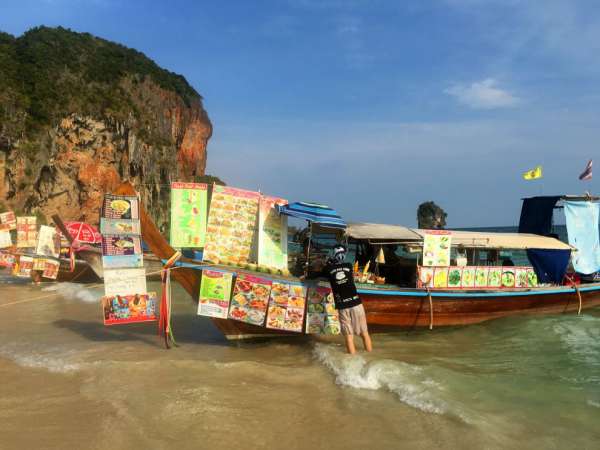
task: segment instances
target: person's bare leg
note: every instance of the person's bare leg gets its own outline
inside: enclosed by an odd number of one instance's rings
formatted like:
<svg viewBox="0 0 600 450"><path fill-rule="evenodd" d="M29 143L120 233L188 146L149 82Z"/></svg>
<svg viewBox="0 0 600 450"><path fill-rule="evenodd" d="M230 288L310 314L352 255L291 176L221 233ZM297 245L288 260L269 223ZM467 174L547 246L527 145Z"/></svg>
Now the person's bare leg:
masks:
<svg viewBox="0 0 600 450"><path fill-rule="evenodd" d="M357 352L356 351L354 343L353 335L345 335L345 342L348 354L354 354Z"/></svg>
<svg viewBox="0 0 600 450"><path fill-rule="evenodd" d="M371 352L372 350L372 344L370 336L367 330L365 332L361 334L361 336L363 341L364 347L367 352Z"/></svg>

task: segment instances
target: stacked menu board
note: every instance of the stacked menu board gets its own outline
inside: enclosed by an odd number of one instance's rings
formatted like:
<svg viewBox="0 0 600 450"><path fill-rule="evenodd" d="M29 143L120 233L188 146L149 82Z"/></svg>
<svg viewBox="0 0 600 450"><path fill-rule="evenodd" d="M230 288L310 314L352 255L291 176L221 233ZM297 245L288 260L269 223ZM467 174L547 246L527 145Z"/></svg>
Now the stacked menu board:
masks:
<svg viewBox="0 0 600 450"><path fill-rule="evenodd" d="M264 325L269 299L272 281L264 278L241 274L237 277L231 302L228 317L232 319L259 326Z"/></svg>
<svg viewBox="0 0 600 450"><path fill-rule="evenodd" d="M452 266L450 267L419 267L418 287L424 288L445 289L479 289L522 288L526 288L535 287L539 284L533 267L500 267L474 266L458 267Z"/></svg>
<svg viewBox="0 0 600 450"><path fill-rule="evenodd" d="M330 334L335 335L340 333L340 327L338 311L335 308L332 292L330 287L323 283L319 283L319 285L308 289L307 304L306 334Z"/></svg>
<svg viewBox="0 0 600 450"><path fill-rule="evenodd" d="M287 259L287 216L279 214L276 209L276 205L283 205L288 203L287 200L274 197L263 196L260 198L259 213L258 257L258 262L259 266L287 271L288 262Z"/></svg>
<svg viewBox="0 0 600 450"><path fill-rule="evenodd" d="M255 234L259 199L260 193L227 187L215 185L213 189L207 227L206 241L203 256L203 260L211 263L233 265L238 266L248 264Z"/></svg>
<svg viewBox="0 0 600 450"><path fill-rule="evenodd" d="M233 274L231 273L204 269L202 272L199 300L197 314L204 316L227 319L229 307L230 303Z"/></svg>
<svg viewBox="0 0 600 450"><path fill-rule="evenodd" d="M428 230L424 236L423 245L423 266L447 266L450 264L451 234L449 231L441 230Z"/></svg>
<svg viewBox="0 0 600 450"><path fill-rule="evenodd" d="M142 246L141 242L139 216L139 199L135 196L119 196L106 194L103 202L101 218L101 230L110 234L102 233L102 243L105 296L102 300L105 325L156 320L156 293L147 293L145 270L143 266Z"/></svg>
<svg viewBox="0 0 600 450"><path fill-rule="evenodd" d="M172 247L179 248L197 248L204 247L207 221L207 185L199 183L186 183L176 182L171 184L171 200L170 243Z"/></svg>
<svg viewBox="0 0 600 450"><path fill-rule="evenodd" d="M17 241L17 248L35 248L37 243L37 227L36 225L37 221L35 216L28 217L16 217Z"/></svg>
<svg viewBox="0 0 600 450"><path fill-rule="evenodd" d="M302 332L306 300L306 290L300 283L290 283L274 281L271 288L266 326L267 328L297 332Z"/></svg>
<svg viewBox="0 0 600 450"><path fill-rule="evenodd" d="M13 211L9 211L1 213L0 214L0 226L5 226L7 230L16 230L16 226L17 224L15 214Z"/></svg>

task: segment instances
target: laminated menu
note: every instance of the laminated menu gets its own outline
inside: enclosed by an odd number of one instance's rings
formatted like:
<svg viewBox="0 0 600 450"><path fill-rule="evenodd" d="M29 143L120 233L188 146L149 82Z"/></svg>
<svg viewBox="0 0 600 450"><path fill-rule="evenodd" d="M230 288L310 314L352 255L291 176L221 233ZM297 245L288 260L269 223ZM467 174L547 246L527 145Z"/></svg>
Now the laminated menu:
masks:
<svg viewBox="0 0 600 450"><path fill-rule="evenodd" d="M319 283L318 287L308 287L307 304L306 333L311 334L327 334L336 335L340 333L339 314L335 307L331 288Z"/></svg>
<svg viewBox="0 0 600 450"><path fill-rule="evenodd" d="M434 273L434 267L419 267L419 272L418 287L429 287L429 288L433 287Z"/></svg>
<svg viewBox="0 0 600 450"><path fill-rule="evenodd" d="M27 217L17 217L17 248L35 248L37 244L37 221L35 216L31 216Z"/></svg>
<svg viewBox="0 0 600 450"><path fill-rule="evenodd" d="M231 291L233 275L232 273L209 270L206 269L202 271L202 275L197 315L227 319L231 296Z"/></svg>
<svg viewBox="0 0 600 450"><path fill-rule="evenodd" d="M434 272L434 276L433 287L436 288L445 288L447 287L448 279L448 267L436 267Z"/></svg>
<svg viewBox="0 0 600 450"><path fill-rule="evenodd" d="M214 185L213 189L208 219L206 239L203 255L203 260L217 264L240 265L249 263L252 248L255 234L258 206L260 193L227 187Z"/></svg>
<svg viewBox="0 0 600 450"><path fill-rule="evenodd" d="M475 287L481 288L489 286L488 285L488 276L489 268L487 267L477 267L475 271Z"/></svg>
<svg viewBox="0 0 600 450"><path fill-rule="evenodd" d="M102 301L104 320L105 325L123 324L128 323L157 321L157 306L156 293L152 292L151 293L138 295L112 295L103 297Z"/></svg>
<svg viewBox="0 0 600 450"><path fill-rule="evenodd" d="M241 274L237 277L231 302L228 317L232 319L260 326L264 325L268 304L272 281L267 279L244 274Z"/></svg>
<svg viewBox="0 0 600 450"><path fill-rule="evenodd" d="M43 225L41 225L38 234L36 250L36 253L40 255L51 256L57 258L59 257L60 247L60 237L56 231L54 227Z"/></svg>
<svg viewBox="0 0 600 450"><path fill-rule="evenodd" d="M306 289L300 284L274 281L271 288L266 326L267 328L297 332L302 332L306 300Z"/></svg>
<svg viewBox="0 0 600 450"><path fill-rule="evenodd" d="M53 279L57 279L60 266L60 262L58 261L53 260L49 259L45 259L45 264L42 275L44 278Z"/></svg>
<svg viewBox="0 0 600 450"><path fill-rule="evenodd" d="M0 229L0 248L4 248L11 247L12 245L12 240L11 235L9 230L4 230Z"/></svg>
<svg viewBox="0 0 600 450"><path fill-rule="evenodd" d="M45 269L46 259L42 257L34 257L33 265L32 270L37 271L42 271Z"/></svg>
<svg viewBox="0 0 600 450"><path fill-rule="evenodd" d="M15 265L16 261L16 259L14 255L8 253L4 253L0 252L0 267L11 268Z"/></svg>
<svg viewBox="0 0 600 450"><path fill-rule="evenodd" d="M283 205L289 203L285 200L280 198L265 196L260 197L259 212L259 218L258 259L258 264L267 267L286 271L288 267L287 252L287 216L279 214L276 210L276 205Z"/></svg>
<svg viewBox="0 0 600 450"><path fill-rule="evenodd" d="M141 268L127 268L123 269L104 269L104 282L105 294L106 296L117 295L126 295L145 294L147 293L145 269Z"/></svg>
<svg viewBox="0 0 600 450"><path fill-rule="evenodd" d="M450 263L450 253L452 236L450 232L441 230L429 230L424 234L423 247L423 266L448 266Z"/></svg>
<svg viewBox="0 0 600 450"><path fill-rule="evenodd" d="M170 232L170 243L172 247L179 248L197 248L204 247L205 241L207 218L207 185L200 183L186 183L176 182L171 184L171 209Z"/></svg>
<svg viewBox="0 0 600 450"><path fill-rule="evenodd" d="M101 216L105 218L114 219L139 219L139 199L135 196L121 196L109 194L105 194L103 202Z"/></svg>
<svg viewBox="0 0 600 450"><path fill-rule="evenodd" d="M0 213L0 225L4 225L6 226L8 230L15 230L16 228L16 219L15 215L13 211L7 211L9 212Z"/></svg>
<svg viewBox="0 0 600 450"><path fill-rule="evenodd" d="M34 258L27 256L20 256L17 263L13 269L13 274L19 277L31 277L31 272L33 268L34 262Z"/></svg>

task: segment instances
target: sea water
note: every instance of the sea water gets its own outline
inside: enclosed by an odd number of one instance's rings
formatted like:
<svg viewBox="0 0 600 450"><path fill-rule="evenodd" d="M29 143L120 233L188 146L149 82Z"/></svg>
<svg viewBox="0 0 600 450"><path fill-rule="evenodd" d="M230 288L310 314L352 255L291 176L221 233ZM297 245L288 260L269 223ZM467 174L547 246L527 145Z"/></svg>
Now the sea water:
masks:
<svg viewBox="0 0 600 450"><path fill-rule="evenodd" d="M0 293L0 449L46 448L143 449L251 449L450 448L473 449L596 449L600 439L600 310L567 315L508 318L466 327L408 331L374 336L374 353L347 356L339 339L324 342L301 338L236 344L225 341L210 320L195 315L195 304L178 286L174 285L173 328L179 347L166 350L157 335L156 322L104 327L98 298L102 288L71 284L21 285L1 284Z"/></svg>

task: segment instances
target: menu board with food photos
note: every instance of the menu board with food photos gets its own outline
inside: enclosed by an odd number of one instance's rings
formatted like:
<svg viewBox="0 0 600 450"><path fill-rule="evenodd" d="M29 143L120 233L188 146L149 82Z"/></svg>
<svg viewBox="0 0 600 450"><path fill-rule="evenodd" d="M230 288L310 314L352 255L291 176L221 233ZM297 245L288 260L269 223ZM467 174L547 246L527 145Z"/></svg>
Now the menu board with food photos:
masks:
<svg viewBox="0 0 600 450"><path fill-rule="evenodd" d="M450 231L440 230L429 230L424 234L423 247L423 266L448 266L450 263L450 257L451 241L452 237Z"/></svg>
<svg viewBox="0 0 600 450"><path fill-rule="evenodd" d="M525 288L536 287L538 284L537 277L532 267L502 267L474 266L458 267L453 266L449 267L419 267L419 272L417 286L421 288L452 289L489 289L512 288Z"/></svg>
<svg viewBox="0 0 600 450"><path fill-rule="evenodd" d="M271 288L266 327L273 329L297 332L302 332L306 299L306 289L300 284L274 281Z"/></svg>
<svg viewBox="0 0 600 450"><path fill-rule="evenodd" d="M11 247L12 245L12 240L10 232L8 229L4 230L0 229L0 248L4 248Z"/></svg>
<svg viewBox="0 0 600 450"><path fill-rule="evenodd" d="M316 287L308 287L307 304L306 334L327 334L336 335L340 333L339 314L335 307L331 288L323 283L319 283Z"/></svg>
<svg viewBox="0 0 600 450"><path fill-rule="evenodd" d="M227 319L231 296L231 290L233 277L233 273L222 272L204 269L202 274L197 315Z"/></svg>
<svg viewBox="0 0 600 450"><path fill-rule="evenodd" d="M60 250L60 237L56 231L54 227L42 225L41 224L38 234L36 253L40 255L50 256L58 258Z"/></svg>
<svg viewBox="0 0 600 450"><path fill-rule="evenodd" d="M57 279L59 270L60 268L60 262L55 260L47 259L45 261L45 265L44 267L42 276L45 278L52 279Z"/></svg>
<svg viewBox="0 0 600 450"><path fill-rule="evenodd" d="M35 216L31 216L27 217L17 217L17 248L35 248L37 244L37 221Z"/></svg>
<svg viewBox="0 0 600 450"><path fill-rule="evenodd" d="M0 252L0 267L9 268L13 268L16 262L16 258L13 254Z"/></svg>
<svg viewBox="0 0 600 450"><path fill-rule="evenodd" d="M172 247L179 248L197 248L204 247L207 221L207 185L200 183L186 183L176 182L171 184L171 209L170 232L170 243Z"/></svg>
<svg viewBox="0 0 600 450"><path fill-rule="evenodd" d="M5 225L8 230L15 230L16 228L16 219L15 215L13 211L10 211L6 212L0 213L0 225Z"/></svg>
<svg viewBox="0 0 600 450"><path fill-rule="evenodd" d="M123 235L141 235L141 227L140 220L120 219L116 219L100 218L100 230L101 234L106 235L114 234Z"/></svg>
<svg viewBox="0 0 600 450"><path fill-rule="evenodd" d="M18 261L15 265L13 269L13 274L19 277L30 277L33 269L34 261L33 257L26 256L20 255Z"/></svg>
<svg viewBox="0 0 600 450"><path fill-rule="evenodd" d="M245 274L239 274L236 279L233 295L230 306L228 318L260 326L264 325L266 316L272 282L271 280L266 279Z"/></svg>
<svg viewBox="0 0 600 450"><path fill-rule="evenodd" d="M217 264L240 265L249 263L255 234L259 199L260 193L228 187L215 185L213 189L208 219L206 239L202 260Z"/></svg>
<svg viewBox="0 0 600 450"><path fill-rule="evenodd" d="M114 256L137 255L142 254L142 249L141 238L138 236L114 235L102 235L102 251L104 256Z"/></svg>
<svg viewBox="0 0 600 450"><path fill-rule="evenodd" d="M260 197L259 214L258 256L258 265L283 270L287 270L288 266L287 253L287 216L279 214L276 209L276 205L283 205L289 203L285 200L280 198L265 196Z"/></svg>
<svg viewBox="0 0 600 450"><path fill-rule="evenodd" d="M139 219L139 199L135 196L121 196L109 194L105 194L102 209L102 217L110 219Z"/></svg>
<svg viewBox="0 0 600 450"><path fill-rule="evenodd" d="M104 325L110 325L141 322L157 321L157 302L156 293L152 292L146 294L124 295L112 295L103 297L102 302L104 321Z"/></svg>

